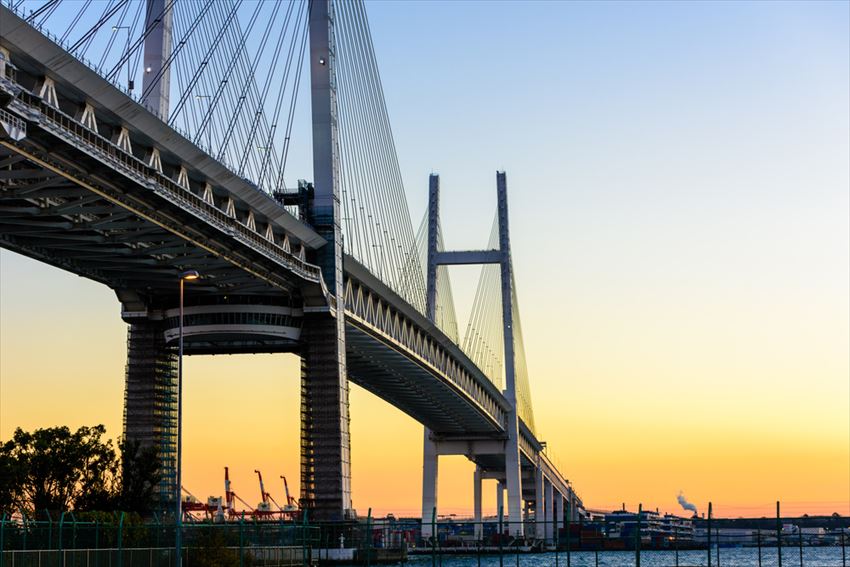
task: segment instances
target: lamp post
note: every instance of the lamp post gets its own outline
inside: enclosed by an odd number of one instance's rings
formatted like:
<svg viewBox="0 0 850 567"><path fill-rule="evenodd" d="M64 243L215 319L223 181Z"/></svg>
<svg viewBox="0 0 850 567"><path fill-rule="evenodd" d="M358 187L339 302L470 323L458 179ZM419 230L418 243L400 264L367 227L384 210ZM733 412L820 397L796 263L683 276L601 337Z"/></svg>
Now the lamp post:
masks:
<svg viewBox="0 0 850 567"><path fill-rule="evenodd" d="M128 84L127 83L128 91L132 92L134 88L134 83L131 77L131 70L129 49L130 47L130 38L131 30L129 26L124 26L112 25L112 31L113 33L117 32L121 30L126 30L127 34L127 38L126 47L124 53L127 58L127 62Z"/></svg>
<svg viewBox="0 0 850 567"><path fill-rule="evenodd" d="M184 341L183 331L184 323L184 282L196 280L201 276L194 270L186 270L179 275L179 328L178 351L178 394L177 437L176 484L175 536L176 562L177 567L182 567L182 381Z"/></svg>
<svg viewBox="0 0 850 567"><path fill-rule="evenodd" d="M196 100L206 100L208 108L207 110L207 114L212 112L212 106L211 96L206 94L196 94L195 96ZM211 137L211 128L210 121L206 119L207 141L207 152L212 156ZM200 131L198 134L200 135Z"/></svg>

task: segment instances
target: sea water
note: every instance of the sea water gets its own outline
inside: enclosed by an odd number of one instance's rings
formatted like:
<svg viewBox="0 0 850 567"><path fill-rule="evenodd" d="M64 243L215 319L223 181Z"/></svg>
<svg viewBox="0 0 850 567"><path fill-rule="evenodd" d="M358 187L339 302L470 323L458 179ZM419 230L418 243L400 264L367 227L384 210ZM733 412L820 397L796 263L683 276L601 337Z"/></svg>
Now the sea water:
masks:
<svg viewBox="0 0 850 567"><path fill-rule="evenodd" d="M565 552L529 554L503 554L501 562L498 554L456 556L446 555L433 558L429 555L416 555L408 558L407 563L413 567L467 567L597 567L636 567L635 551L603 551L597 552L570 552L569 560ZM782 549L781 567L850 567L850 549L847 549L847 558L843 559L841 547L803 547L802 564L799 548L786 547ZM711 566L736 567L778 567L780 564L776 547L766 547L761 549L761 563L759 563L759 552L757 548L721 548L718 559L717 550L712 550ZM696 551L679 551L677 560L675 551L641 551L640 567L708 567L707 550Z"/></svg>

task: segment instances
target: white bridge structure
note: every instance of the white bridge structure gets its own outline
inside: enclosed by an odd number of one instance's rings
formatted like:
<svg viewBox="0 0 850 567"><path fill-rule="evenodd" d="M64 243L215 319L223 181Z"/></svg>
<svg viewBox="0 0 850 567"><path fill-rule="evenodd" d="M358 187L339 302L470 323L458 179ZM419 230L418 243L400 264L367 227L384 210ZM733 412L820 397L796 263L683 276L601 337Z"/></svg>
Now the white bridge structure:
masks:
<svg viewBox="0 0 850 567"><path fill-rule="evenodd" d="M0 7L0 246L111 287L129 326L125 403L125 436L158 447L166 469L159 493L163 510L173 506L176 489L179 385L177 371L178 275L189 269L202 274L186 296L184 337L186 354L292 352L302 356L301 503L317 521L352 519L349 423L349 379L400 409L423 425L422 537L432 536L430 520L436 511L439 456L464 455L474 462L475 518L481 520L481 481L495 478L511 534L552 540L554 524L583 516L585 508L565 475L552 463L535 428L511 257L506 174L496 173L497 216L487 249L444 251L439 216L439 177L430 178L428 214L417 236L412 226L362 1L325 0L243 3L239 0L113 0L91 3L50 0L2 0ZM302 78L311 98L313 181L287 184L287 161ZM465 337L458 333L447 265L481 264L482 274Z"/></svg>

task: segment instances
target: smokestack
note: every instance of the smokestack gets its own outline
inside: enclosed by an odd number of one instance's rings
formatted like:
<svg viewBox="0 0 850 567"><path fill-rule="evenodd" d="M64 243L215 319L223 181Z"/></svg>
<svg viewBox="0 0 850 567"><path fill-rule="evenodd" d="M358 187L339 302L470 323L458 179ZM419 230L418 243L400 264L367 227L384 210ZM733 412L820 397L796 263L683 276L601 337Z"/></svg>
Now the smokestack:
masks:
<svg viewBox="0 0 850 567"><path fill-rule="evenodd" d="M696 506L688 501L685 497L682 491L680 490L677 496L677 500L681 507L685 510L692 511L694 515L698 515L698 511Z"/></svg>

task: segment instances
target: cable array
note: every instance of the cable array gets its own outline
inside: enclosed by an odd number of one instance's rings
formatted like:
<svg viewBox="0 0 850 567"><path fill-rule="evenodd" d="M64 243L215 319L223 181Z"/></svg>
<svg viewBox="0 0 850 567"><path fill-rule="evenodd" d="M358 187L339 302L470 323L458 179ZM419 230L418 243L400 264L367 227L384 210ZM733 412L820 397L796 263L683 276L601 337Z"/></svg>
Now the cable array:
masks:
<svg viewBox="0 0 850 567"><path fill-rule="evenodd" d="M533 408L531 397L530 384L520 313L516 289L516 281L511 268L512 287L512 300L514 343L514 357L517 403L517 410L519 416L532 433L536 435Z"/></svg>
<svg viewBox="0 0 850 567"><path fill-rule="evenodd" d="M46 32L70 53L86 63L141 104L148 106L153 88L143 88L146 71L141 65L145 41L168 9L171 13L173 28L172 50L158 74L148 76L149 81L170 72L170 113L164 120L238 175L266 191L286 190L285 172L299 95L306 65L309 2L304 0L165 0L161 13L146 15L146 0L73 1L69 0L19 0L13 5L25 13L27 21ZM98 53L98 60L92 63L86 59L86 53Z"/></svg>
<svg viewBox="0 0 850 567"><path fill-rule="evenodd" d="M498 264L486 264L481 267L479 279L474 298L471 312L461 348L470 358L499 389L504 389L504 355L500 268ZM494 218L488 243L488 249L499 249L498 220Z"/></svg>
<svg viewBox="0 0 850 567"><path fill-rule="evenodd" d="M501 270L499 264L487 264L482 265L471 312L461 348L492 382L501 389L505 389L504 344L504 330L502 312ZM518 415L531 431L535 431L527 364L515 279L511 268L512 280L512 304L514 351L514 369ZM493 221L487 249L499 249L498 216Z"/></svg>
<svg viewBox="0 0 850 567"><path fill-rule="evenodd" d="M284 177L308 46L309 1L256 0L165 0L163 13L147 17L144 0L71 1L55 0L21 0L29 23L52 31L51 37L83 61L88 52L100 53L98 64L87 63L145 105L151 89L143 89L144 70L140 66L145 41L167 9L172 11L173 45L160 73L171 72L169 123L239 175L265 191L286 190ZM426 220L414 234L368 22L363 1L335 2L333 70L337 97L339 176L344 249L419 311L425 313ZM504 388L504 360L500 275L498 265L484 265L481 272L462 348L496 386ZM514 329L517 393L520 418L534 428L521 324L514 291ZM455 343L460 341L448 267L438 267L436 323ZM494 221L488 248L498 248L498 223ZM438 249L443 250L442 228L438 228Z"/></svg>
<svg viewBox="0 0 850 567"><path fill-rule="evenodd" d="M27 20L44 27L72 54L83 59L86 53L99 53L97 64L87 63L142 104L148 106L156 79L170 73L170 113L164 120L238 175L267 192L287 190L286 169L299 94L308 88L309 77L304 79L308 46L309 0L164 0L162 14L146 14L146 0L106 0L102 2L61 0L23 0L31 10ZM338 162L344 249L419 311L425 310L425 273L418 258L414 233L363 1L335 2L332 61L337 98ZM168 9L173 25L172 49L159 71L141 69L145 41Z"/></svg>
<svg viewBox="0 0 850 567"><path fill-rule="evenodd" d="M421 313L425 311L425 282L421 262L416 258L417 248L379 73L364 6L360 1L336 3L334 16L335 72L338 109L340 194L343 216L344 246L347 251Z"/></svg>
<svg viewBox="0 0 850 567"><path fill-rule="evenodd" d="M435 313L435 323L455 344L459 344L459 333L454 301L448 266L440 265L437 269L437 287ZM427 248L428 212L426 211L416 233L417 257L422 272L427 274ZM441 227L438 223L437 250L444 251L443 237Z"/></svg>

